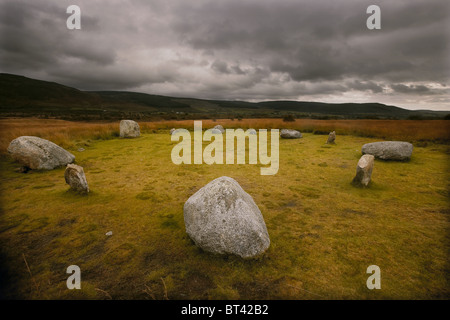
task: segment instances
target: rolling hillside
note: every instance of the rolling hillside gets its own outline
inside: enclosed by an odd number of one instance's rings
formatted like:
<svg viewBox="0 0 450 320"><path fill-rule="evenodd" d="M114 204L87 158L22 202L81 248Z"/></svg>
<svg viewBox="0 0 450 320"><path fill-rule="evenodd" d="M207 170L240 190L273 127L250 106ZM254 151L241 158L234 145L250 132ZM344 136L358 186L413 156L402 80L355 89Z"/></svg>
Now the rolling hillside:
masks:
<svg viewBox="0 0 450 320"><path fill-rule="evenodd" d="M255 103L240 101L206 100L190 98L180 98L132 92L112 91L83 91L56 83L33 79L17 75L0 73L0 117L25 117L30 116L59 118L74 120L109 120L127 117L142 119L164 118L169 119L214 118L245 117L249 118L262 117L281 117L291 114L299 118L369 118L392 119L423 118L443 118L448 112L424 111L413 111L377 103L353 103L335 104L315 102L281 101L270 101Z"/></svg>

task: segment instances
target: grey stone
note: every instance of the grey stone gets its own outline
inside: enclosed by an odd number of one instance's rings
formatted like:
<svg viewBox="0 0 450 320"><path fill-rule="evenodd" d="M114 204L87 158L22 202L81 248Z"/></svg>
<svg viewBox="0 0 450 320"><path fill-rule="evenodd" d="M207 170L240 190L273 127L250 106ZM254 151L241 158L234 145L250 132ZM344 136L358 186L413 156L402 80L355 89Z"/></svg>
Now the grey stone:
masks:
<svg viewBox="0 0 450 320"><path fill-rule="evenodd" d="M370 154L374 156L379 159L386 160L391 160L402 161L409 160L411 157L413 149L413 145L411 143L399 141L384 141L380 142L369 143L362 146L362 154Z"/></svg>
<svg viewBox="0 0 450 320"><path fill-rule="evenodd" d="M249 134L256 135L257 135L257 131L255 129L251 128L247 130Z"/></svg>
<svg viewBox="0 0 450 320"><path fill-rule="evenodd" d="M139 137L140 135L140 128L138 124L138 123L132 120L121 120L120 125L120 137L125 138L132 138Z"/></svg>
<svg viewBox="0 0 450 320"><path fill-rule="evenodd" d="M363 187L367 187L371 180L371 177L374 165L374 157L375 156L366 154L362 156L359 160L357 165L356 174L352 182L354 185Z"/></svg>
<svg viewBox="0 0 450 320"><path fill-rule="evenodd" d="M296 130L290 129L282 129L280 132L280 134L281 138L288 139L295 139L302 138L302 133Z"/></svg>
<svg viewBox="0 0 450 320"><path fill-rule="evenodd" d="M220 129L212 128L211 131L212 134L222 134L222 131L218 130Z"/></svg>
<svg viewBox="0 0 450 320"><path fill-rule="evenodd" d="M80 166L73 164L68 164L65 171L64 175L66 183L74 190L78 192L87 193L89 192L89 188L88 185L83 168Z"/></svg>
<svg viewBox="0 0 450 320"><path fill-rule="evenodd" d="M52 142L38 137L30 136L22 136L12 140L7 150L9 154L17 161L26 168L50 170L73 162L75 158L75 156L69 152Z"/></svg>
<svg viewBox="0 0 450 320"><path fill-rule="evenodd" d="M213 133L215 133L214 130L215 129L220 131L220 133L224 133L225 131L225 130L222 125L216 125L213 129Z"/></svg>
<svg viewBox="0 0 450 320"><path fill-rule="evenodd" d="M175 128L171 128L173 129L170 129L170 135L172 135L176 129Z"/></svg>
<svg viewBox="0 0 450 320"><path fill-rule="evenodd" d="M261 254L270 246L270 240L262 214L250 195L246 193L234 179L223 176L212 181L202 188L188 199L184 205L184 220L187 233L197 246L206 251L219 254L233 254L245 258L251 258Z"/></svg>
<svg viewBox="0 0 450 320"><path fill-rule="evenodd" d="M112 236L113 232L111 231L108 232L104 235L108 236Z"/></svg>
<svg viewBox="0 0 450 320"><path fill-rule="evenodd" d="M335 144L336 135L335 131L331 131L333 132L330 132L326 143L329 144Z"/></svg>
<svg viewBox="0 0 450 320"><path fill-rule="evenodd" d="M85 149L84 148L80 148L76 151L81 152L85 151Z"/></svg>

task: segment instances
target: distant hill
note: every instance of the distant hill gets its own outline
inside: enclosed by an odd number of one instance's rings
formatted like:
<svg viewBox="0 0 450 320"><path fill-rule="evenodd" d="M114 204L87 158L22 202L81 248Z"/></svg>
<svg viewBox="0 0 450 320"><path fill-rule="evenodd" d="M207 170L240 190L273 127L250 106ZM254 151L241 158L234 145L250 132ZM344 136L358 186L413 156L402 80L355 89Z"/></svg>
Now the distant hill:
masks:
<svg viewBox="0 0 450 320"><path fill-rule="evenodd" d="M0 73L0 117L23 117L27 116L52 117L75 120L109 120L127 117L142 119L164 118L169 119L252 117L282 117L288 115L299 117L322 118L390 118L395 119L418 118L442 118L449 112L426 111L428 110L413 111L377 103L350 103L336 104L313 102L283 101L271 101L255 103L240 101L208 100L189 98L179 98L133 92L111 91L83 91L56 83L33 79L17 75Z"/></svg>

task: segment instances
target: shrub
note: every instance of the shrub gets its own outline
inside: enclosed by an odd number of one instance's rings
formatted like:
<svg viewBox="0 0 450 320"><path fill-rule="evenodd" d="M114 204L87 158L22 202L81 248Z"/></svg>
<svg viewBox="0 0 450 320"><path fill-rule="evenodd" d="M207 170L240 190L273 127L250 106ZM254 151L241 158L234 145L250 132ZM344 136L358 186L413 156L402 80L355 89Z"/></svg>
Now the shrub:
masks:
<svg viewBox="0 0 450 320"><path fill-rule="evenodd" d="M295 118L294 115L287 115L283 117L283 121L286 122L295 122Z"/></svg>

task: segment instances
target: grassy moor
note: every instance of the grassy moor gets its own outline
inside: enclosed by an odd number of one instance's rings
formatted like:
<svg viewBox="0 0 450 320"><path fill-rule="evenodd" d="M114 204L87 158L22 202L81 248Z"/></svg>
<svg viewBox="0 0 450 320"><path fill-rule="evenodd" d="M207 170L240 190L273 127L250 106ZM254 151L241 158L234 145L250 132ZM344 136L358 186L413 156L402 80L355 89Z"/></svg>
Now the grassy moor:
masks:
<svg viewBox="0 0 450 320"><path fill-rule="evenodd" d="M449 200L449 128L445 121L325 121L306 119L288 123L278 119L255 119L204 121L205 129L220 123L226 128L296 128L303 132L303 139L280 140L280 170L275 176L260 176L258 165L175 165L170 160L170 152L175 143L170 141L169 128L192 128L193 121L140 122L142 136L135 139L120 139L118 123L88 123L35 119L3 119L1 123L2 132L0 166L1 209L0 224L1 257L6 261L8 280L2 287L2 294L9 298L32 299L365 299L426 299L445 298L449 295L448 232ZM233 177L253 198L262 212L271 240L270 248L257 259L246 260L233 256L218 256L202 251L186 235L183 218L183 203L209 181L224 175ZM85 197L72 192L64 182L64 169L19 173L17 164L6 153L8 142L19 135L36 135L61 145L76 156L76 163L84 168L91 192ZM403 139L414 143L414 151L410 162L376 161L370 188L354 188L351 183L363 144L384 139ZM67 290L64 271L68 263L80 266L82 273L82 290ZM382 273L382 290L372 291L366 289L366 268L373 264L380 266ZM337 130L336 145L326 144L328 130Z"/></svg>

